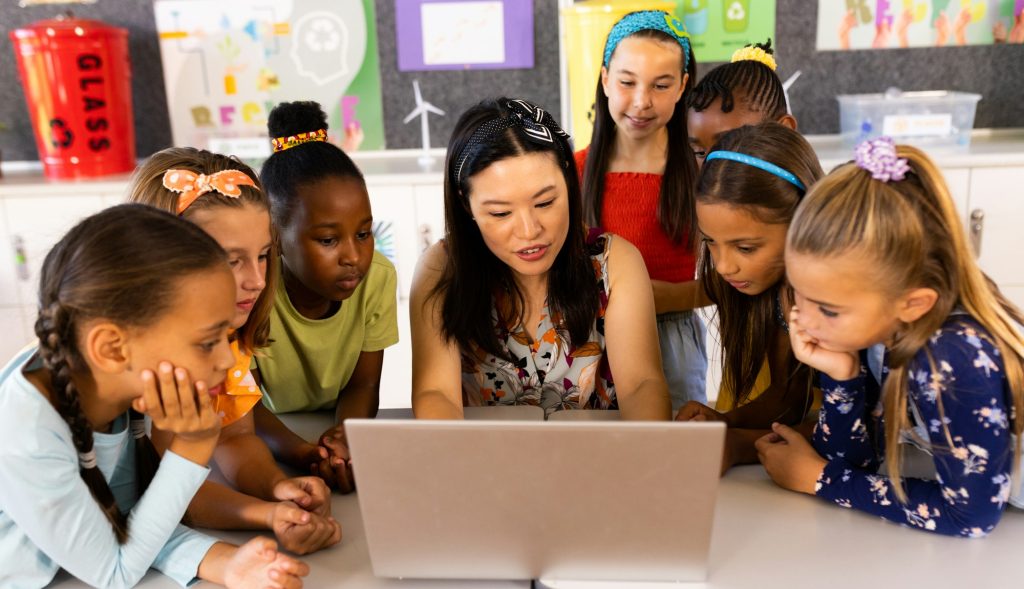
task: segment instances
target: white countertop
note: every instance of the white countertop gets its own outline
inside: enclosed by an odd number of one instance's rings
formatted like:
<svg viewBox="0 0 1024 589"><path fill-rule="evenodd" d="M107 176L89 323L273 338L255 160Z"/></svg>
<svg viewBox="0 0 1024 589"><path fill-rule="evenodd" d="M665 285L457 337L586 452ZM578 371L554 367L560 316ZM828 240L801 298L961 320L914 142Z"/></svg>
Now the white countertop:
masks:
<svg viewBox="0 0 1024 589"><path fill-rule="evenodd" d="M707 581L703 583L670 584L673 588L712 589L766 588L795 589L825 586L836 589L862 589L866 587L894 587L940 589L1020 587L1021 583L1021 550L1024 545L1024 511L1008 509L995 531L985 539L964 539L941 536L897 526L861 512L844 509L813 497L786 491L771 483L761 465L732 468L721 481L717 500ZM329 549L302 558L312 569L304 585L308 588L467 588L507 589L529 587L529 581L445 581L381 579L373 576L357 495L334 495L332 506L335 517L343 524L343 542ZM667 589L670 585L657 583L593 583L538 581L534 587L550 589ZM292 414L283 418L300 434L315 436L330 419L329 414ZM151 571L139 586L148 589L177 587L170 579ZM242 532L214 532L218 537L241 543L254 534ZM63 574L51 587L76 588L85 586ZM387 417L402 417L401 410L393 410ZM213 586L202 582L199 587Z"/></svg>
<svg viewBox="0 0 1024 589"><path fill-rule="evenodd" d="M445 149L431 149L425 159L421 150L395 150L371 152L356 152L352 157L371 184L382 185L434 184L442 182L445 154ZM937 151L930 153L942 169L984 167L1024 166L1024 128L1014 129L982 129L973 131L971 144L967 150L959 152ZM126 174L93 179L58 181L44 178L40 162L11 162L3 166L4 176L0 180L0 196L24 196L43 193L72 195L80 192L117 194L122 192L130 175ZM838 135L809 135L808 139L819 155L825 170L852 158L852 150L843 146Z"/></svg>

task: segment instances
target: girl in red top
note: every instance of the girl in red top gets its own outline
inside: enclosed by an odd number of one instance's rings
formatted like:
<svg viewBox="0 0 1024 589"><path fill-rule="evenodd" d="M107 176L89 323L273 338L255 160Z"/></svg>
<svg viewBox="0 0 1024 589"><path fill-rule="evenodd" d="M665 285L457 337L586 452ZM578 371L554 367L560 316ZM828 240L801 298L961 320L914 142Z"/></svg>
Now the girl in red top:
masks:
<svg viewBox="0 0 1024 589"><path fill-rule="evenodd" d="M589 223L627 238L639 249L652 279L663 365L675 412L688 401L706 402L705 384L707 365L704 324L692 309L709 303L695 279L694 230L694 195L697 166L687 138L685 93L693 86L695 62L684 25L664 11L631 12L614 25L606 42L601 76L596 92L594 132L590 146L575 155L581 174L585 210Z"/></svg>

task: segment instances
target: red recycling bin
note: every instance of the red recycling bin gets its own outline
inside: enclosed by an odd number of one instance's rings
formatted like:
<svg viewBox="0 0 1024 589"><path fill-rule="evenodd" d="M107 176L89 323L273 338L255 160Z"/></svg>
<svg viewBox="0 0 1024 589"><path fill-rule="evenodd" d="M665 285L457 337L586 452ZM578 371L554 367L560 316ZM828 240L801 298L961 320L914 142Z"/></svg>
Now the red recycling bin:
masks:
<svg viewBox="0 0 1024 589"><path fill-rule="evenodd" d="M135 166L135 147L127 31L95 20L64 18L38 22L10 33L44 171L48 177L58 179L100 176L132 171Z"/></svg>

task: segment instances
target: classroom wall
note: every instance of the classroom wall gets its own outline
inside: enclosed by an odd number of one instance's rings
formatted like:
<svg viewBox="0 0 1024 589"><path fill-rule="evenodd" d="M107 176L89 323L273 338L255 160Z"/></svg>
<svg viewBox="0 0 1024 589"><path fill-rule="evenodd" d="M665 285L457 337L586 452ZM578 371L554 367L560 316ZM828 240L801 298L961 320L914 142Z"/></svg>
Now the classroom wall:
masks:
<svg viewBox="0 0 1024 589"><path fill-rule="evenodd" d="M822 53L815 51L816 3L811 0L777 0L777 44L780 76L784 79L797 69L803 71L790 96L803 133L834 133L838 131L838 106L833 96L842 93L879 92L892 85L907 90L961 90L981 93L984 97L979 105L975 127L1024 127L1024 45ZM535 32L535 67L531 70L493 70L398 72L394 30L395 0L377 0L376 7L383 92L386 142L389 148L415 148L420 146L419 121L404 125L402 119L413 107L412 79L419 79L425 98L449 113L444 117L430 117L432 145L444 146L461 110L481 98L499 93L528 97L557 114L560 107L558 56L557 0L534 0ZM160 57L151 2L144 0L100 0L95 4L75 7L76 16L96 19L129 29L137 148L140 158L171 144L171 139ZM0 119L9 129L0 133L0 146L5 160L33 160L38 158L8 34L14 28L59 14L59 8L51 6L19 8L15 0L0 2L0 21L5 45L0 54ZM714 64L700 64L700 73Z"/></svg>

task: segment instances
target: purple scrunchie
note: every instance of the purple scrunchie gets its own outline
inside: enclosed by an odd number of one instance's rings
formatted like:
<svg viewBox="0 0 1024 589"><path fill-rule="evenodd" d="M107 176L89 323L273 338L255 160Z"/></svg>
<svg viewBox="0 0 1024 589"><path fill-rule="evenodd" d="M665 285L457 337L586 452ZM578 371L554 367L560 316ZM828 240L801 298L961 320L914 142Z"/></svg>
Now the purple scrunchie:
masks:
<svg viewBox="0 0 1024 589"><path fill-rule="evenodd" d="M892 138L887 136L883 136L876 139L863 141L855 148L855 161L857 166L871 173L872 178L884 182L903 180L910 169L907 159L897 157L895 144Z"/></svg>

